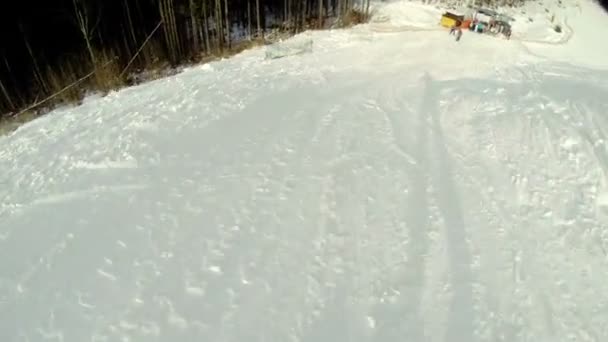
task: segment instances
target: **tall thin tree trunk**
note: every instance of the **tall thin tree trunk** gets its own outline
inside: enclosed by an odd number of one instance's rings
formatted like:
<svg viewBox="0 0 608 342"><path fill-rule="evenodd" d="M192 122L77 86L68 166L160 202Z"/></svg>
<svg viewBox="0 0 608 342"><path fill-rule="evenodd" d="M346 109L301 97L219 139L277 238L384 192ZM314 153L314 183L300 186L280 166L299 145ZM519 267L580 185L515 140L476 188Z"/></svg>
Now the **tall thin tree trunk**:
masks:
<svg viewBox="0 0 608 342"><path fill-rule="evenodd" d="M194 0L189 0L190 7L191 23L192 27L193 41L193 46L196 54L197 53L198 53L200 49L199 43L199 39L198 20L196 14L195 15L196 11Z"/></svg>
<svg viewBox="0 0 608 342"><path fill-rule="evenodd" d="M128 35L125 28L123 24L121 22L121 26L123 34L122 35L125 51L129 57L129 59L132 55L132 52L127 37Z"/></svg>
<svg viewBox="0 0 608 342"><path fill-rule="evenodd" d="M231 29L229 16L228 7L228 0L224 0L224 8L225 18L226 32L226 36L228 47L228 49L231 49L231 34L232 30Z"/></svg>
<svg viewBox="0 0 608 342"><path fill-rule="evenodd" d="M171 30L173 37L174 43L177 50L178 60L182 58L183 54L183 51L181 41L179 37L176 20L175 16L174 5L174 0L168 0L169 6L169 12L171 23Z"/></svg>
<svg viewBox="0 0 608 342"><path fill-rule="evenodd" d="M91 62L93 66L93 68L97 67L97 59L93 51L92 45L91 44L90 39L85 39L86 43L87 50L91 59Z"/></svg>
<svg viewBox="0 0 608 342"><path fill-rule="evenodd" d="M0 89L5 97L7 102L9 105L9 110L13 110L16 109L16 108L10 96L3 83L1 79L0 80Z"/></svg>
<svg viewBox="0 0 608 342"><path fill-rule="evenodd" d="M298 0L300 3L300 13L301 11L300 17L299 27L300 25L300 31L304 31L306 18L307 18L307 5L306 0Z"/></svg>
<svg viewBox="0 0 608 342"><path fill-rule="evenodd" d="M289 28L289 31L293 32L293 0L287 0L287 24Z"/></svg>
<svg viewBox="0 0 608 342"><path fill-rule="evenodd" d="M171 41L171 37L169 31L169 22L167 18L165 7L165 1L163 0L159 0L159 11L161 19L163 23L163 30L167 47L169 58L171 62L171 63L175 63L174 49L173 48Z"/></svg>
<svg viewBox="0 0 608 342"><path fill-rule="evenodd" d="M3 57L4 63L11 82L12 82L13 86L18 84L14 76L6 55L4 56ZM15 91L14 93L16 96L19 102L18 106L21 106L25 104L25 102L19 91Z"/></svg>
<svg viewBox="0 0 608 342"><path fill-rule="evenodd" d="M87 4L83 4L81 9L78 6L78 0L73 0L73 2L75 13L83 38L85 41L86 46L91 62L93 68L97 67L97 59L92 47L91 42L92 34L91 29L89 26L89 17L86 8Z"/></svg>
<svg viewBox="0 0 608 342"><path fill-rule="evenodd" d="M146 65L151 65L155 56L154 48L152 46L148 45L142 52ZM139 21L139 23L141 23L143 17L141 7L139 0L135 0L135 8L138 15ZM163 28L163 32L165 30L164 26ZM133 31L134 33L135 35L135 31ZM136 46L139 44L135 44Z"/></svg>
<svg viewBox="0 0 608 342"><path fill-rule="evenodd" d="M137 41L133 23L129 7L128 0L124 0L124 5L129 25L129 30L131 39L131 43L135 46L137 45Z"/></svg>
<svg viewBox="0 0 608 342"><path fill-rule="evenodd" d="M260 11L260 0L256 0L256 14L257 32L257 36L262 38L262 41L264 38L264 33L261 26Z"/></svg>
<svg viewBox="0 0 608 342"><path fill-rule="evenodd" d="M180 41L177 32L177 26L175 21L174 10L174 4L173 0L165 0L164 13L166 20L165 28L167 28L171 43L170 44L171 48L174 50L173 53L175 61L173 62L177 62L181 59L182 51Z"/></svg>
<svg viewBox="0 0 608 342"><path fill-rule="evenodd" d="M248 23L247 30L248 38L251 42L252 37L251 34L251 0L247 0L247 19Z"/></svg>
<svg viewBox="0 0 608 342"><path fill-rule="evenodd" d="M42 91L48 91L48 87L44 81L39 67L39 64L33 52L26 35L22 25L23 24L19 23L19 27L23 36L26 48L29 54L33 64L34 70L34 77L39 85Z"/></svg>
<svg viewBox="0 0 608 342"><path fill-rule="evenodd" d="M209 35L209 27L207 9L207 0L203 0L202 4L203 18L203 22L204 28L203 32L204 36L206 49L206 53L209 55L211 51Z"/></svg>
<svg viewBox="0 0 608 342"><path fill-rule="evenodd" d="M323 28L323 0L318 0L318 27L319 29Z"/></svg>
<svg viewBox="0 0 608 342"><path fill-rule="evenodd" d="M217 36L218 48L220 52L223 52L224 42L224 37L222 21L221 0L216 0L215 3L215 20Z"/></svg>
<svg viewBox="0 0 608 342"><path fill-rule="evenodd" d="M312 14L312 1L306 0L302 0L304 1L304 5L306 9L305 20L305 21L311 18L312 17L311 12Z"/></svg>
<svg viewBox="0 0 608 342"><path fill-rule="evenodd" d="M294 28L294 33L296 33L296 35L299 31L299 18L301 13L300 8L300 4L299 0L293 0L294 2L294 14L293 18L294 24L293 22Z"/></svg>

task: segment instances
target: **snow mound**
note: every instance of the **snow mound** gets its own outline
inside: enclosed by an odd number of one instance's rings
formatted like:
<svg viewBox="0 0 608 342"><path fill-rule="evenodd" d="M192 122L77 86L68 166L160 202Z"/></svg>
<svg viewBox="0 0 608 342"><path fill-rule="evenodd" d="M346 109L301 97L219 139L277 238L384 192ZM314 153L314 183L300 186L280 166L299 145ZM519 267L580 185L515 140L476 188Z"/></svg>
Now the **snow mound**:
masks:
<svg viewBox="0 0 608 342"><path fill-rule="evenodd" d="M380 30L390 31L391 26L394 31L409 29L437 29L442 13L441 9L437 7L433 7L416 2L400 1L392 1L394 2L381 3L377 4L374 9L374 14L371 20L372 27L376 27Z"/></svg>
<svg viewBox="0 0 608 342"><path fill-rule="evenodd" d="M272 44L266 47L265 54L266 59L274 59L303 54L308 53L312 53L313 49L313 42L312 38L308 37L296 37L284 41L280 41Z"/></svg>
<svg viewBox="0 0 608 342"><path fill-rule="evenodd" d="M380 17L387 17L389 22L398 26L402 25L417 26L427 26L433 24L438 24L442 13L440 9L426 5L414 2L391 2L384 6L378 9L377 16Z"/></svg>
<svg viewBox="0 0 608 342"><path fill-rule="evenodd" d="M608 214L608 192L606 192L599 195L597 201L597 205Z"/></svg>

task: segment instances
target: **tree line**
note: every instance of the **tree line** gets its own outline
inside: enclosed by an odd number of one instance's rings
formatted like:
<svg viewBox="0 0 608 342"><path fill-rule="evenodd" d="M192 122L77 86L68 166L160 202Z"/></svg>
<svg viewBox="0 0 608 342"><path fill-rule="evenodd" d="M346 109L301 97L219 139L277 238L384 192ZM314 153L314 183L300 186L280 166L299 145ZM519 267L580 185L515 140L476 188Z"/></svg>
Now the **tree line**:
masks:
<svg viewBox="0 0 608 342"><path fill-rule="evenodd" d="M12 115L55 94L52 103L79 100L87 90L109 90L134 81L129 75L145 72L152 74L189 61L197 61L233 53L253 44L264 44L269 32L278 31L294 34L306 29L324 28L331 24L345 24L363 21L369 13L369 0L53 0L41 5L39 1L21 0L21 6L15 12L0 14L0 86L0 117L4 114Z"/></svg>

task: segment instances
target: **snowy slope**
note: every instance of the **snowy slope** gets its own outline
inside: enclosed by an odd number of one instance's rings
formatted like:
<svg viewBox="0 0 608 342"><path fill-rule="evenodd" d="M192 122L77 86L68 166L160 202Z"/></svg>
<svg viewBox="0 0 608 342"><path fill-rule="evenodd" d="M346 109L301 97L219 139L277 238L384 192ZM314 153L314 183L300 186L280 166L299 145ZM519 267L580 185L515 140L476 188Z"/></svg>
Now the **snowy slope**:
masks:
<svg viewBox="0 0 608 342"><path fill-rule="evenodd" d="M267 61L262 48L99 98L88 99L82 106L57 110L0 139L0 341L603 341L608 339L608 249L608 116L608 68L589 29L606 32L607 16L594 14L593 5L581 1L579 14L567 20L574 35L559 45L538 43L555 41L531 26L509 41L466 32L459 43L437 26L432 13L441 9L403 2L380 4L384 19L349 30L307 33L293 39L314 39L314 53Z"/></svg>

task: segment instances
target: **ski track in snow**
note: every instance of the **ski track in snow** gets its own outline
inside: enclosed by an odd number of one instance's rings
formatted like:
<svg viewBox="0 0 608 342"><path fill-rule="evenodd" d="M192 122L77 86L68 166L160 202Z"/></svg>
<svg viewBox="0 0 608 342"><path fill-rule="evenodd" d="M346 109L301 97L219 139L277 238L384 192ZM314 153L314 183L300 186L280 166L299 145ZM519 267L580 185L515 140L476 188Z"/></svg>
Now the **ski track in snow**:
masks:
<svg viewBox="0 0 608 342"><path fill-rule="evenodd" d="M0 261L0 340L5 341L438 341L601 341L608 338L605 283L608 272L608 165L607 72L533 57L519 42L461 40L472 53L486 56L475 63L449 64L436 41L451 40L444 32L397 32L379 35L375 26L352 30L306 33L315 39L315 53L271 61L262 60L263 50L250 50L232 59L192 68L178 75L86 101L80 108L64 108L28 124L9 137L0 137ZM425 51L424 59L412 59L412 51Z"/></svg>

